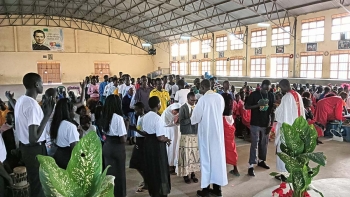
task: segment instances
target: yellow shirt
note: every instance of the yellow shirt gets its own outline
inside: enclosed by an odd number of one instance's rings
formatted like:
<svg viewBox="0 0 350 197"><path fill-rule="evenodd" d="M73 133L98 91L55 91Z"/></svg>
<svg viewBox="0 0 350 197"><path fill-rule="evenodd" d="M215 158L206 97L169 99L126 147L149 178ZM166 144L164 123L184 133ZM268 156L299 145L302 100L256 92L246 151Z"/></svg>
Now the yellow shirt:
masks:
<svg viewBox="0 0 350 197"><path fill-rule="evenodd" d="M168 92L166 90L162 89L162 91L158 91L157 89L153 89L150 93L150 96L148 97L157 96L160 100L161 107L159 111L158 111L161 115L166 108L167 108L168 104L169 100L170 102L170 97Z"/></svg>
<svg viewBox="0 0 350 197"><path fill-rule="evenodd" d="M7 107L5 107L7 108L3 111L0 110L0 126L1 126L6 123L6 116L9 111Z"/></svg>
<svg viewBox="0 0 350 197"><path fill-rule="evenodd" d="M118 95L119 96L118 88L116 88L113 93L114 95Z"/></svg>

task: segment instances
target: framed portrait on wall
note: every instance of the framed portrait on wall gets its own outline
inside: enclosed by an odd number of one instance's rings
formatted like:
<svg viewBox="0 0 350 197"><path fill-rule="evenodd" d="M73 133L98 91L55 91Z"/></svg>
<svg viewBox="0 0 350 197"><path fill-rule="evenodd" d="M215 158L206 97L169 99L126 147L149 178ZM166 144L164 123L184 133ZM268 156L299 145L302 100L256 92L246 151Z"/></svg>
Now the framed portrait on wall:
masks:
<svg viewBox="0 0 350 197"><path fill-rule="evenodd" d="M261 55L262 53L262 49L260 46L259 48L255 48L255 55Z"/></svg>
<svg viewBox="0 0 350 197"><path fill-rule="evenodd" d="M31 30L31 40L32 50L35 51L41 51L39 50L46 51L63 51L64 47L63 30L62 28L41 27L33 27Z"/></svg>
<svg viewBox="0 0 350 197"><path fill-rule="evenodd" d="M281 46L276 46L276 51L277 55L279 53L284 53L284 46L283 45Z"/></svg>
<svg viewBox="0 0 350 197"><path fill-rule="evenodd" d="M317 51L317 43L307 43L307 46L306 51Z"/></svg>
<svg viewBox="0 0 350 197"><path fill-rule="evenodd" d="M218 54L219 58L223 58L224 56L224 51L222 51L218 52Z"/></svg>
<svg viewBox="0 0 350 197"><path fill-rule="evenodd" d="M338 43L338 49L350 49L350 40L339 40Z"/></svg>

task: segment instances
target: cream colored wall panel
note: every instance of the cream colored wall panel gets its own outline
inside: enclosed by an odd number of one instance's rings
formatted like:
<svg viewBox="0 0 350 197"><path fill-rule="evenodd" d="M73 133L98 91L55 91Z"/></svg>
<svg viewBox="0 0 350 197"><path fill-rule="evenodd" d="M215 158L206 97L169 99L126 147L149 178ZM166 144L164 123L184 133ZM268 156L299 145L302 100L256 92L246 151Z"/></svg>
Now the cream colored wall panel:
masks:
<svg viewBox="0 0 350 197"><path fill-rule="evenodd" d="M14 31L14 27L8 26L10 27L0 27L0 51L15 51L15 42Z"/></svg>
<svg viewBox="0 0 350 197"><path fill-rule="evenodd" d="M111 53L124 54L130 54L132 53L132 49L131 45L125 42L112 38L110 38L111 49Z"/></svg>
<svg viewBox="0 0 350 197"><path fill-rule="evenodd" d="M64 28L63 30L64 42L64 52L70 53L74 53L76 51L75 44L75 30L73 29L68 28Z"/></svg>
<svg viewBox="0 0 350 197"><path fill-rule="evenodd" d="M21 52L32 52L32 46L31 41L32 37L31 30L32 27L28 26L17 26L17 35L18 51Z"/></svg>
<svg viewBox="0 0 350 197"><path fill-rule="evenodd" d="M78 41L77 39L78 45L78 52L83 53L109 53L108 37L106 36L95 33L93 33L85 31L78 31Z"/></svg>
<svg viewBox="0 0 350 197"><path fill-rule="evenodd" d="M60 62L61 68L61 75L62 83L77 82L85 78L84 77L94 73L94 62L110 62L110 67L111 75L118 75L119 72L127 73L136 78L153 71L153 64L152 57L147 55L133 55L111 54L102 54L80 53L54 53L54 61ZM37 72L37 61L47 61L42 59L42 53L38 52L34 52L30 53L26 52L0 52L0 58L5 65L13 65L11 68L3 66L0 67L0 84L21 84L24 75L29 72Z"/></svg>
<svg viewBox="0 0 350 197"><path fill-rule="evenodd" d="M158 70L158 67L163 68L170 68L170 61L172 61L172 59L170 59L170 54L166 51L164 49L160 48L155 45L155 49L157 50L157 54L153 56L152 57L154 65L153 70Z"/></svg>

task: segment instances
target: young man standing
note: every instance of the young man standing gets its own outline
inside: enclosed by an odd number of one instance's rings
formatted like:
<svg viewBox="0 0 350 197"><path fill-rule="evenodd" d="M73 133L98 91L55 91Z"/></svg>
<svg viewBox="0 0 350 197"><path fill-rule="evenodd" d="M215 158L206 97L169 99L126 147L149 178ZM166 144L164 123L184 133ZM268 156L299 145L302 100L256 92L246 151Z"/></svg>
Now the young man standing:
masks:
<svg viewBox="0 0 350 197"><path fill-rule="evenodd" d="M255 176L253 165L255 164L266 169L270 169L270 167L265 163L266 159L268 142L269 134L271 128L274 120L273 110L274 101L274 97L273 93L269 92L270 86L271 84L269 80L264 80L262 83L261 89L255 91L251 93L247 100L245 104L245 109L251 109L251 119L250 123L251 137L251 142L249 163L248 174L250 176ZM258 159L256 152L258 148Z"/></svg>
<svg viewBox="0 0 350 197"><path fill-rule="evenodd" d="M187 95L190 91L189 89L185 89L185 84L184 80L179 80L177 83L177 84L179 88L179 89L176 93L174 98L174 102L177 103L181 104L182 105L186 103L187 99Z"/></svg>
<svg viewBox="0 0 350 197"><path fill-rule="evenodd" d="M141 102L143 103L144 107L145 114L146 113L150 111L150 109L148 103L149 97L152 90L147 84L148 80L146 76L142 76L141 79L141 84L140 88L136 90L136 93L133 99L134 99L134 103Z"/></svg>
<svg viewBox="0 0 350 197"><path fill-rule="evenodd" d="M157 96L159 98L161 107L158 112L160 114L162 114L165 109L166 109L170 102L170 99L169 94L166 90L162 89L162 80L159 78L157 78L155 84L156 82L156 89L153 89L150 93L150 99L153 96Z"/></svg>
<svg viewBox="0 0 350 197"><path fill-rule="evenodd" d="M104 89L105 91L105 88L108 84L108 75L104 75L104 80L103 82L99 84L99 90L100 100L104 105L105 98L106 100L106 95Z"/></svg>
<svg viewBox="0 0 350 197"><path fill-rule="evenodd" d="M303 116L305 119L305 112L303 102L301 96L295 91L291 89L290 83L288 80L284 79L279 82L282 93L285 94L282 98L281 103L277 108L275 112L276 114L276 122L277 120L276 131L275 143L277 151L277 152L281 152L280 146L281 142L281 138L280 129L283 123L287 123L287 124L291 125L295 122L293 121L300 116ZM285 169L285 165L281 159L277 156L277 169L281 174L275 177L277 179L284 181L286 181L286 176L285 178L284 173L288 171Z"/></svg>
<svg viewBox="0 0 350 197"><path fill-rule="evenodd" d="M126 74L124 77L124 84L119 88L119 92L120 98L124 98L128 93L128 92L131 87L134 91L133 90L134 94L136 91L135 86L130 83L130 75Z"/></svg>
<svg viewBox="0 0 350 197"><path fill-rule="evenodd" d="M201 83L201 89L204 95L198 102L192 113L191 120L192 125L198 124L198 136L200 157L201 173L201 186L202 190L197 191L197 196L202 197L208 197L210 192L216 196L222 196L221 187L228 184L226 166L224 139L224 132L222 115L225 107L224 98L210 89L210 81L205 79ZM210 184L213 184L213 190L210 189Z"/></svg>
<svg viewBox="0 0 350 197"><path fill-rule="evenodd" d="M20 143L20 148L22 155L22 159L27 170L28 178L31 188L31 197L39 197L44 196L39 177L39 163L36 158L37 155L46 155L45 138L44 129L49 119L54 107L54 103L53 98L46 98L41 109L37 101L36 102L37 95L43 93L43 87L40 75L33 73L27 73L23 79L23 84L26 89L26 93L18 99L15 108L15 125Z"/></svg>

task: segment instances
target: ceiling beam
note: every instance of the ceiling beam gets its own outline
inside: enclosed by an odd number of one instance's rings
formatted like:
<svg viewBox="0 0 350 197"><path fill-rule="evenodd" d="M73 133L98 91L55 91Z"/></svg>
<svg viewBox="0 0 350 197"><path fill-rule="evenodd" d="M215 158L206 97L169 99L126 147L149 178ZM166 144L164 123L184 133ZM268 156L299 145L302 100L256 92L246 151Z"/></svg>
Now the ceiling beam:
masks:
<svg viewBox="0 0 350 197"><path fill-rule="evenodd" d="M183 25L187 25L196 23L200 22L204 20L210 20L208 19L219 17L225 15L225 13L219 13L221 14L217 14L210 16L205 17L207 18L198 19L200 20L193 21L189 23ZM234 10L226 12L228 13L232 13L242 10L246 9L244 7L242 8L238 8ZM255 4L252 5L249 5L249 7L251 7L258 6L263 4L263 2ZM212 25L209 27L213 27L217 25L221 25L222 24L216 24L216 25ZM265 1L268 3L273 2L271 1ZM169 29L162 30L165 31L170 29L172 28L167 28ZM177 27L172 27L175 28L179 28L179 26L175 26ZM180 18L182 17L178 17L176 20ZM199 10L202 11L206 9L201 9L203 10ZM237 22L237 20L233 20L236 22ZM227 23L226 21L225 23ZM157 33L156 31L155 33Z"/></svg>
<svg viewBox="0 0 350 197"><path fill-rule="evenodd" d="M318 0L320 1L311 2L300 5L287 8L284 8L289 11L292 10L307 6L321 4L319 3L324 3L326 1L333 1L331 0ZM245 20L253 18L260 17L260 15L252 15L254 16L250 16L242 18L241 19L241 20ZM271 12L271 14L275 14L275 13L284 11L284 9L280 9L282 10L276 10L278 11ZM210 28L215 27L215 25L205 26L206 29ZM230 23L236 22L236 20L232 20L225 23ZM173 34L169 36L176 36L181 34ZM196 29L199 31L205 29L203 28L199 29ZM261 15L267 15L267 13L265 13ZM217 24L219 25L223 25L224 23L220 23L222 24ZM184 33L188 33L192 31L188 31ZM250 25L249 23L248 25Z"/></svg>

